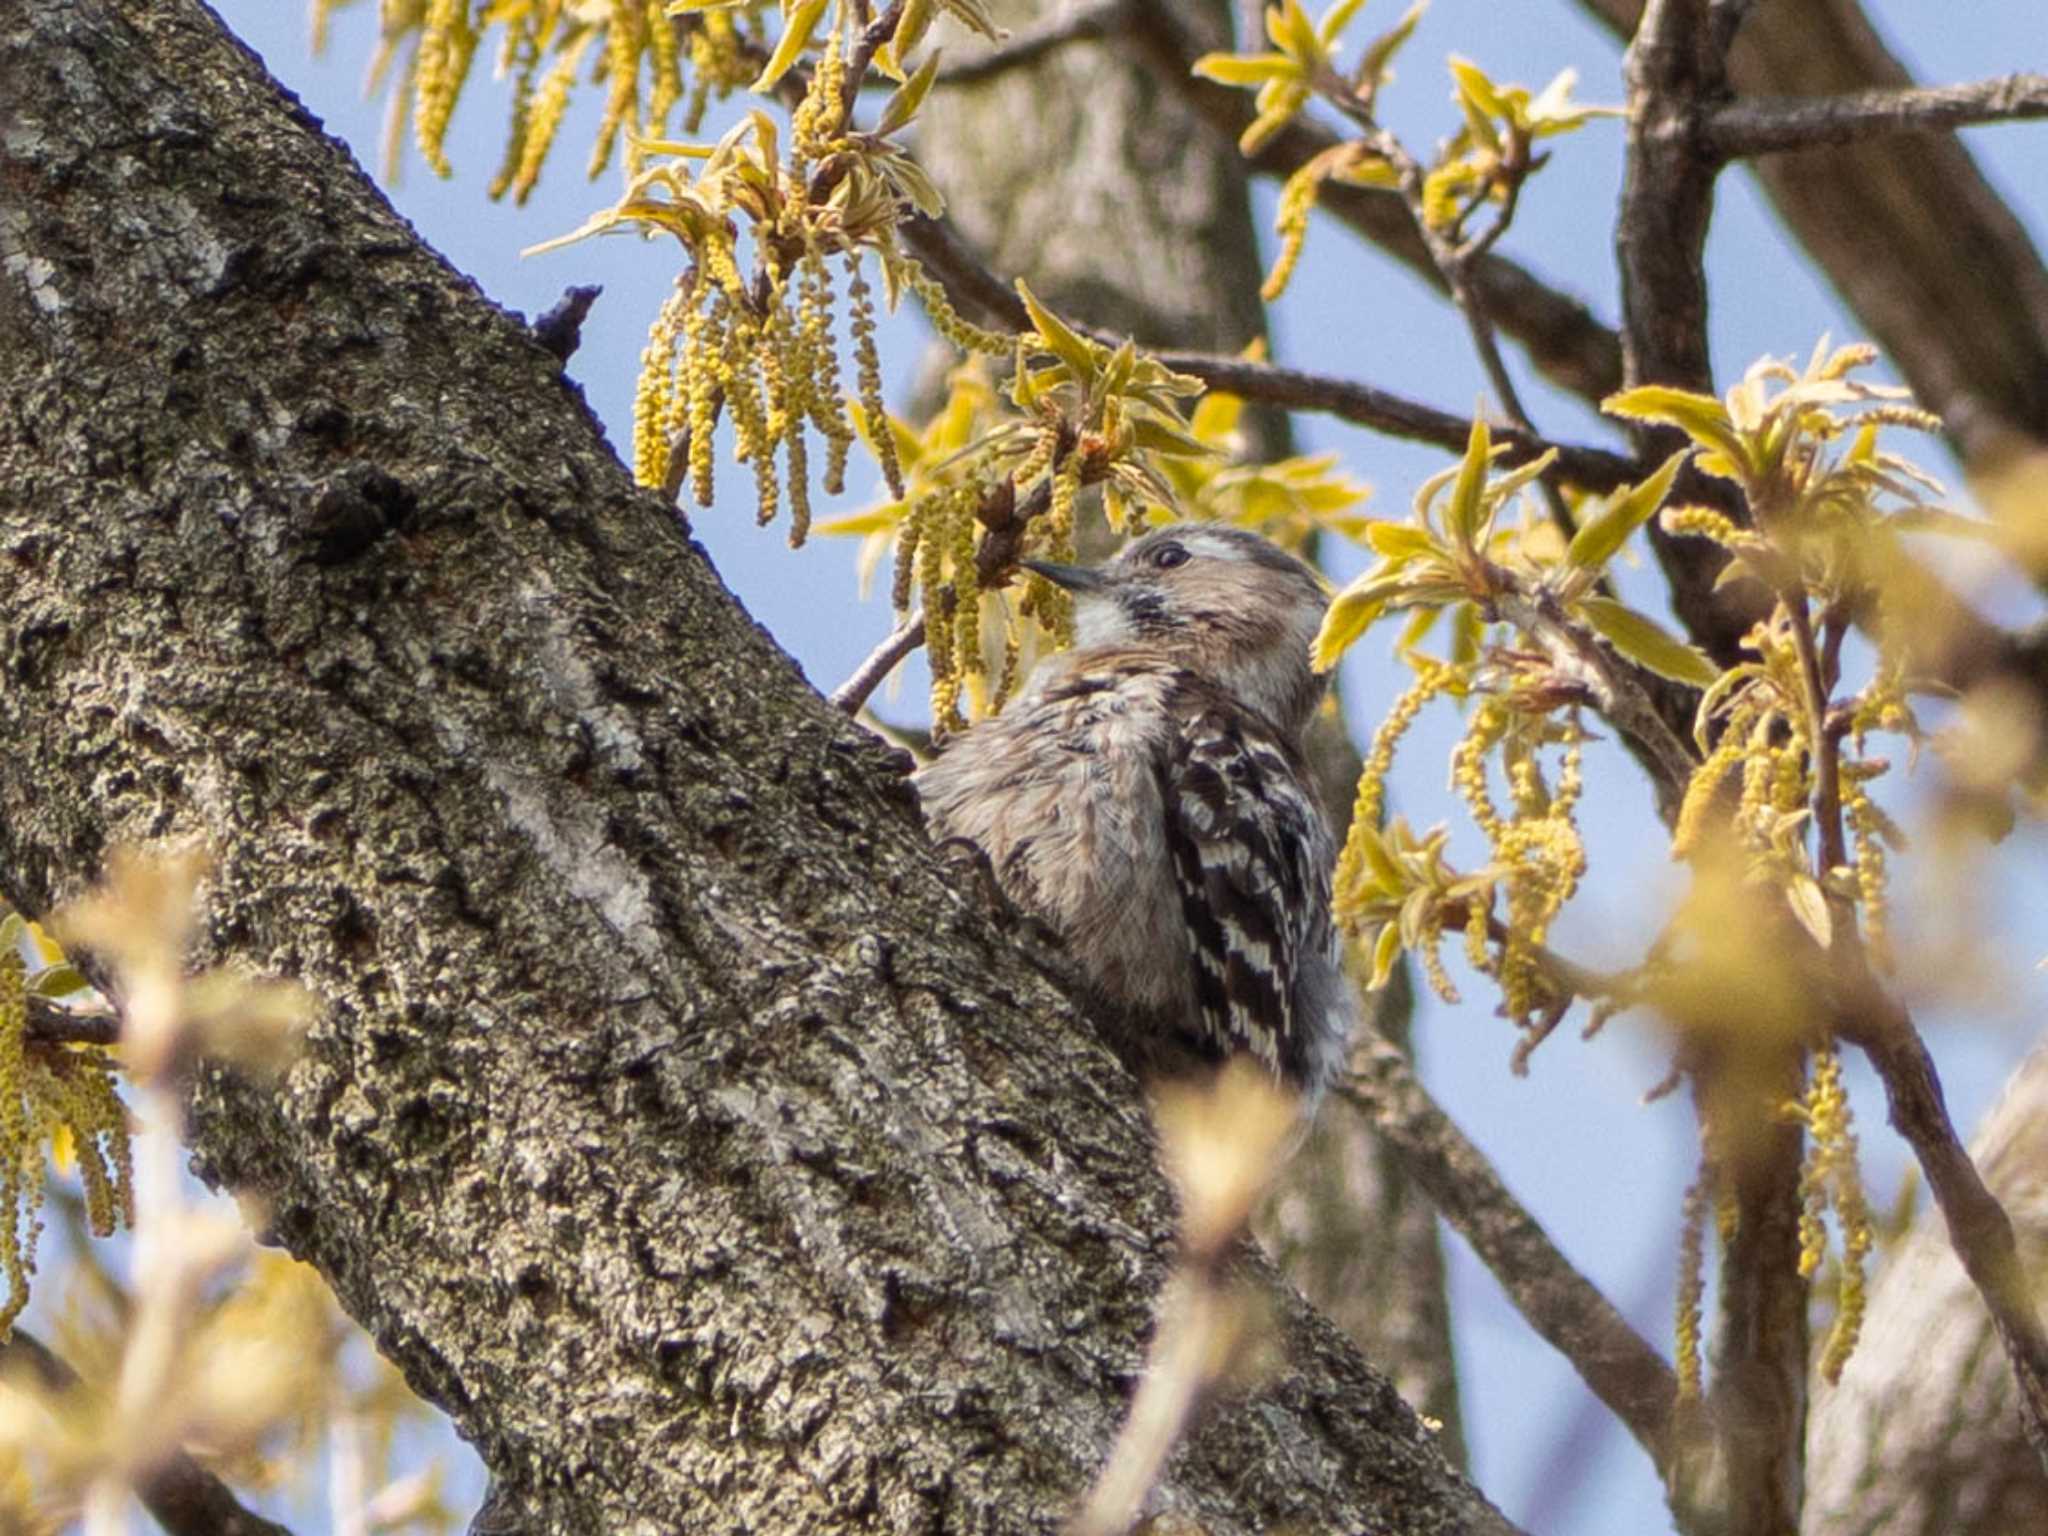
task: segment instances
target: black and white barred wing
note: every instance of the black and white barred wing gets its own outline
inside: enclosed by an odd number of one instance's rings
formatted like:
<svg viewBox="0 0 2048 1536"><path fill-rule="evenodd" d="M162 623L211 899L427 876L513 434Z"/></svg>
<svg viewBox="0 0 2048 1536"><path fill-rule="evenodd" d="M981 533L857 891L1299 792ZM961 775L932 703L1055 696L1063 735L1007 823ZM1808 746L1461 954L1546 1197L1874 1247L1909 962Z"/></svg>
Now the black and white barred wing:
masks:
<svg viewBox="0 0 2048 1536"><path fill-rule="evenodd" d="M1341 982L1329 912L1333 840L1300 769L1265 731L1233 710L1210 706L1187 718L1165 772L1166 829L1191 952L1200 1031L1221 1052L1247 1051L1285 1080L1317 1091L1333 1066L1349 1021L1334 1017Z"/></svg>

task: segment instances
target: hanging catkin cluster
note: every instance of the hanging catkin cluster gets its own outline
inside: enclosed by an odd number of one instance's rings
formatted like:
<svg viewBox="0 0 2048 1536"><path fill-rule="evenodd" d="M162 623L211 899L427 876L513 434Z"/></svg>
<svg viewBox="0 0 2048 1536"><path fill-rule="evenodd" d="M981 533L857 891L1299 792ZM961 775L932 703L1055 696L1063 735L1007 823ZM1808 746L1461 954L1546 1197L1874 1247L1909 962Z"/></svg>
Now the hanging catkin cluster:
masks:
<svg viewBox="0 0 2048 1536"><path fill-rule="evenodd" d="M46 1159L53 1155L73 1161L85 1190L88 1226L95 1236L110 1236L119 1222L132 1225L134 1216L130 1134L126 1112L115 1090L113 1058L102 1048L29 1041L27 1024L28 980L18 948L21 921L12 915L0 921L0 1272L7 1282L0 1298L0 1340L27 1300L41 1233Z"/></svg>

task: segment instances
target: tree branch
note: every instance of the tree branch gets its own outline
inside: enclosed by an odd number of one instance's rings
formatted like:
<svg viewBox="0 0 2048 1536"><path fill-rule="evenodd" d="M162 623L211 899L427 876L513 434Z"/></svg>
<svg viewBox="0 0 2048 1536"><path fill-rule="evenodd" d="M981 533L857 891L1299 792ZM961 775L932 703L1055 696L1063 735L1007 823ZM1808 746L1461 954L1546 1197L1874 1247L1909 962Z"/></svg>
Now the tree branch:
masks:
<svg viewBox="0 0 2048 1536"><path fill-rule="evenodd" d="M934 88L949 88L981 83L1003 73L1030 64L1070 44L1111 36L1122 30L1130 16L1131 0L1097 0L1065 14L1050 15L1032 26L1014 33L1007 42L940 68L933 82Z"/></svg>
<svg viewBox="0 0 2048 1536"><path fill-rule="evenodd" d="M914 609L829 697L832 705L849 716L858 715L868 699L897 666L925 641L925 613L921 607Z"/></svg>
<svg viewBox="0 0 2048 1536"><path fill-rule="evenodd" d="M1663 1359L1592 1284L1581 1275L1506 1186L1488 1160L1431 1098L1401 1051L1375 1033L1368 1033L1353 1050L1353 1073L1337 1087L1336 1097L1357 1107L1454 1229L1465 1237L1533 1329L1560 1352L1649 1455L1661 1478L1670 1475L1676 1378Z"/></svg>
<svg viewBox="0 0 2048 1536"><path fill-rule="evenodd" d="M1826 97L1746 98L1710 111L1700 129L1706 146L1723 159L1743 158L1823 146L1841 145L1901 133L1921 133L1978 124L2048 118L2048 75L2019 73L1971 84L1868 90Z"/></svg>
<svg viewBox="0 0 2048 1536"><path fill-rule="evenodd" d="M1469 418L1407 399L1369 385L1237 357L1186 351L1167 351L1153 354L1166 366L1245 399L1289 409L1318 411L1392 436L1431 443L1452 451L1462 451L1470 432ZM905 244L945 286L956 305L1012 330L1030 330L1030 320L1014 290L988 269L948 221L919 218L906 223L901 232ZM1555 448L1560 456L1548 477L1603 493L1640 476L1638 466L1625 456L1597 448L1549 442L1513 427L1496 431L1495 440L1507 444L1506 464L1523 463ZM1083 323L1077 327L1112 346L1118 340Z"/></svg>
<svg viewBox="0 0 2048 1536"><path fill-rule="evenodd" d="M2048 440L2048 270L2024 227L1953 133L1916 133L1758 159L1753 168L1784 221L1900 370L1922 404L1940 415L1972 468L1989 465L2021 439ZM1822 100L1913 87L1912 75L1883 42L1858 0L1756 5L1727 56L1729 84L1739 98ZM1633 35L1643 11L1641 0L1579 0L1624 42ZM1970 282L1956 282L1958 267L1970 272Z"/></svg>

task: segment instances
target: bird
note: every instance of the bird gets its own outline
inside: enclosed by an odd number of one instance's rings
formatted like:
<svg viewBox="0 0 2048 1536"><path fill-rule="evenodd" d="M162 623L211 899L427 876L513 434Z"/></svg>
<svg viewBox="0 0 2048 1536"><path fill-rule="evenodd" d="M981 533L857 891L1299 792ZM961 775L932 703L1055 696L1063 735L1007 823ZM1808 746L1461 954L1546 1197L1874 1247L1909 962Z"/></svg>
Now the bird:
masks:
<svg viewBox="0 0 2048 1536"><path fill-rule="evenodd" d="M1132 1028L1142 1065L1250 1054L1311 1112L1341 1064L1357 1015L1329 905L1335 841L1305 765L1304 734L1327 686L1309 658L1329 597L1310 566L1257 533L1224 524L1178 523L1146 533L1100 567L1024 560L1021 564L1073 595L1074 645L1040 665L1008 708L957 735L913 778L932 835L979 849L1005 898L1061 937L1092 999Z"/></svg>

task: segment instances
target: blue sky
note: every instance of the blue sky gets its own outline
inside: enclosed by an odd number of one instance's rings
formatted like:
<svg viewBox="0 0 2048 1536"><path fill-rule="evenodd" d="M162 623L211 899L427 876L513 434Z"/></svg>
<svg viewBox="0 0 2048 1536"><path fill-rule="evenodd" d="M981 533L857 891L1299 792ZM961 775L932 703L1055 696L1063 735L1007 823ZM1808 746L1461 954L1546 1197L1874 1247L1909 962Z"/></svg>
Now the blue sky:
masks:
<svg viewBox="0 0 2048 1536"><path fill-rule="evenodd" d="M1565 1029L1538 1053L1526 1080L1508 1074L1511 1033L1470 986L1464 1007L1426 1003L1417 1031L1424 1077L1575 1260L1666 1350L1679 1197L1694 1163L1690 1112L1682 1098L1644 1109L1637 1097L1664 1072L1663 1045L1650 1021L1621 1020L1590 1044ZM631 387L646 327L674 275L672 246L621 238L521 261L521 248L572 228L615 195L615 180L585 183L579 168L591 118L587 101L526 210L491 205L483 195L502 141L504 97L487 81L458 110L449 147L456 175L440 182L409 152L392 200L428 240L502 305L537 315L571 282L606 286L571 369L619 444L629 439ZM1659 1489L1637 1450L1609 1425L1591 1456L1559 1457L1586 1396L1570 1370L1523 1326L1477 1263L1453 1241L1452 1283L1475 1477L1512 1517L1596 1536L1650 1536L1669 1528ZM1318 223L1273 327L1278 361L1357 377L1452 410L1470 410L1486 393L1460 319L1416 279L1328 223ZM1581 101L1620 102L1620 50L1568 0L1436 0L1381 102L1390 125L1421 150L1455 127L1443 56L1465 53L1498 78L1539 87L1561 68L1577 68ZM721 504L693 521L727 583L825 690L837 683L890 625L885 600L855 604L851 545L821 539L792 554L778 529L756 529L746 477L724 472ZM1762 353L1804 357L1823 330L1844 341L1861 333L1823 281L1778 230L1749 176L1723 177L1709 249L1713 357L1724 381ZM1556 933L1558 947L1593 961L1623 962L1678 890L1639 779L1610 748L1589 763L1589 886ZM1612 318L1619 310L1610 235L1621 171L1621 126L1599 121L1556 145L1554 162L1532 186L1503 248ZM267 0L214 0L224 18L369 167L379 165L379 110L360 94L377 8L362 5L336 15L328 57L310 59L304 9ZM1879 28L1923 80L1962 80L2048 65L2048 35L2036 8L1993 0L1867 0ZM2010 1012L1928 1016L1955 1115L1967 1132L2033 1035L2044 979L2022 959ZM1443 465L1443 454L1310 416L1297 423L1305 448L1340 453L1386 515L1403 516L1414 484ZM2048 239L2048 126L1974 129L1967 138L2036 240ZM1461 819L1441 780L1454 721L1436 714L1416 728L1395 781L1396 802L1418 823ZM1851 1080L1872 1191L1892 1191L1907 1161L1886 1128L1876 1086L1858 1070ZM1510 354L1530 412L1546 432L1577 441L1614 441L1583 404L1550 391ZM1372 639L1348 659L1341 682L1354 722L1377 719L1402 680ZM2022 833L1988 874L1994 896L2038 883L2043 845ZM885 324L881 344L900 377L918 357L922 324L907 313ZM857 461L841 511L865 504L875 480ZM1376 0L1357 33L1397 16L1395 0ZM909 718L922 694L913 681L887 709ZM2037 919L2017 939L2032 957L2048 947ZM1952 480L1952 467L1931 443L1922 459ZM1260 188L1260 220L1271 220L1272 188Z"/></svg>

